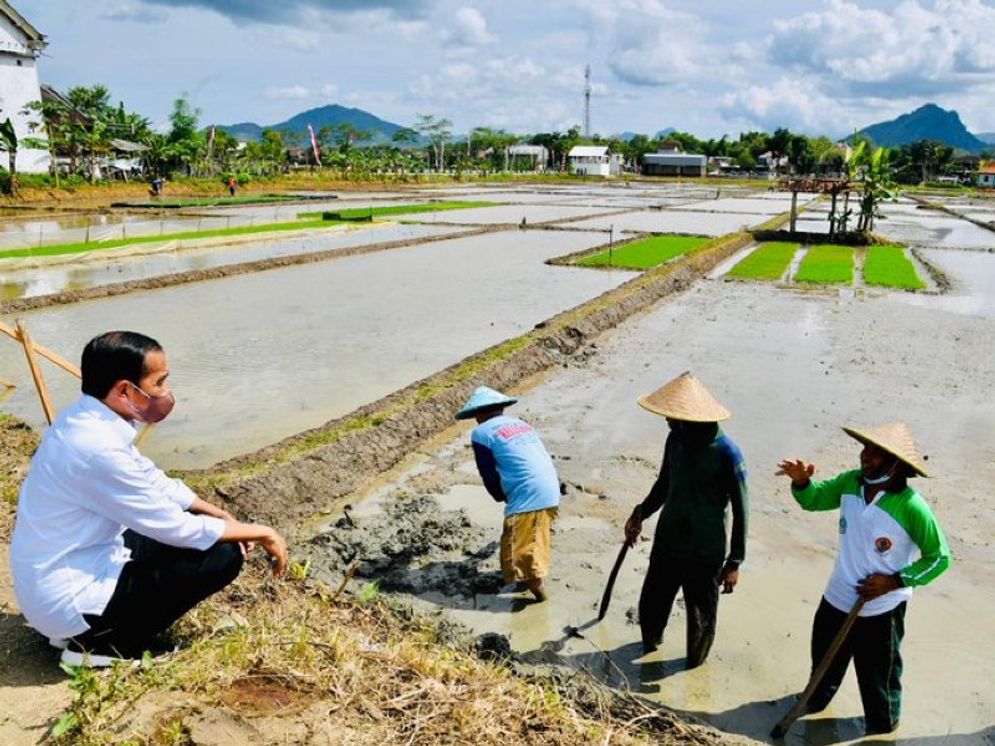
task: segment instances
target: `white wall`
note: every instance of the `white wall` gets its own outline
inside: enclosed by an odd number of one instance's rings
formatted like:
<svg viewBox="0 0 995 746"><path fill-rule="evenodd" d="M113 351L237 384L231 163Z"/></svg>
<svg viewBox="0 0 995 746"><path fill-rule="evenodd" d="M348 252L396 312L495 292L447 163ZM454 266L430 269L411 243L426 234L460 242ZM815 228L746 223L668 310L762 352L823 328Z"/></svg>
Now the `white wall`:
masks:
<svg viewBox="0 0 995 746"><path fill-rule="evenodd" d="M574 157L570 159L570 165L572 173L579 175L596 176L606 177L610 175L610 167L606 158L603 162L601 159L590 157Z"/></svg>
<svg viewBox="0 0 995 746"><path fill-rule="evenodd" d="M25 36L4 16L0 15L0 121L10 116L19 140L29 136L44 137L44 132L39 129L32 133L28 122L33 118L20 113L28 103L40 99L39 79L33 53L27 48ZM45 150L32 150L20 148L17 155L17 171L28 173L41 173L49 170L49 153ZM0 153L0 163L6 170L8 163L6 153Z"/></svg>

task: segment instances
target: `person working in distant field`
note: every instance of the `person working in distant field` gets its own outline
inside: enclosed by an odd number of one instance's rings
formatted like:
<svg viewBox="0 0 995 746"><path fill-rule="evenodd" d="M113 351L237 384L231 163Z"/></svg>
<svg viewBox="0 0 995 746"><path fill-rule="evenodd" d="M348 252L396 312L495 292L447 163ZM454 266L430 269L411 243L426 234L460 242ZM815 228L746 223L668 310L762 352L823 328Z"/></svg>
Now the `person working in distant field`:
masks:
<svg viewBox="0 0 995 746"><path fill-rule="evenodd" d="M560 482L551 458L539 436L531 425L519 419L504 414L504 409L518 401L485 386L477 388L456 416L458 420L475 418L478 424L472 432L471 437L477 467L486 489L497 502L505 502L504 518L500 555L502 574L505 583L524 582L538 601L543 601L548 597L542 581L549 573L551 560L551 527L559 506Z"/></svg>
<svg viewBox="0 0 995 746"><path fill-rule="evenodd" d="M235 197L237 192L237 182L235 176L230 176L227 183L229 192L231 197Z"/></svg>
<svg viewBox="0 0 995 746"><path fill-rule="evenodd" d="M851 631L807 705L808 712L819 712L829 705L841 683L850 661L854 660L868 734L889 733L897 728L900 716L902 659L900 654L907 600L912 596L912 587L928 584L947 569L951 560L946 538L927 503L906 481L913 476L928 476L911 433L903 422L860 430L844 426L844 431L863 445L859 467L822 482L812 482L815 466L799 460L782 460L777 474L790 477L792 494L802 508L809 511L839 510L839 548L834 568L814 618L811 645L813 671L824 658L833 639L858 600L865 602Z"/></svg>
<svg viewBox="0 0 995 746"><path fill-rule="evenodd" d="M639 617L644 653L655 651L660 644L678 591L683 590L686 613L686 668L694 668L705 662L715 637L720 584L724 593L732 593L739 579L739 567L745 557L748 514L748 500L745 465L740 450L716 423L732 416L691 373L684 373L653 393L639 398L638 403L649 411L666 417L670 430L665 446L661 471L645 500L635 507L625 526L626 541L632 546L641 532L643 521L661 508L639 604ZM731 506L732 518L731 542L727 555L726 514Z"/></svg>
<svg viewBox="0 0 995 746"><path fill-rule="evenodd" d="M155 197L161 196L165 180L161 177L157 176L150 180L150 196Z"/></svg>
<svg viewBox="0 0 995 746"><path fill-rule="evenodd" d="M83 397L65 409L45 433L20 492L10 558L16 598L29 624L63 650L63 663L105 666L117 659L134 659L158 648L157 636L199 602L228 585L241 571L244 551L257 541L272 559L276 574L284 573L289 558L283 537L267 526L243 523L199 498L178 479L170 479L134 447L135 422L159 422L171 412L175 400L167 382L169 371L165 354L157 341L136 332L118 331L98 335L84 347L81 365Z"/></svg>

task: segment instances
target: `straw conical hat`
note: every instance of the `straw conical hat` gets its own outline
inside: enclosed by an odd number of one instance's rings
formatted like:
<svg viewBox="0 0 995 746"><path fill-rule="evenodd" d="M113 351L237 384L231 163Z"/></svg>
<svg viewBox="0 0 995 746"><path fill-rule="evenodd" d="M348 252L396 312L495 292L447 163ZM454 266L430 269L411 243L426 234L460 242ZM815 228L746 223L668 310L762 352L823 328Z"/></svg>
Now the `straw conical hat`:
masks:
<svg viewBox="0 0 995 746"><path fill-rule="evenodd" d="M469 419L481 410L501 406L509 406L516 403L518 399L504 394L486 386L481 386L476 388L463 407L455 416L456 420Z"/></svg>
<svg viewBox="0 0 995 746"><path fill-rule="evenodd" d="M845 426L841 428L850 436L863 443L869 443L879 447L909 466L918 474L925 477L930 477L924 466L924 460L907 425L902 422L895 422L873 427L859 429Z"/></svg>
<svg viewBox="0 0 995 746"><path fill-rule="evenodd" d="M732 417L730 411L722 406L690 372L685 372L656 391L638 398L638 404L649 411L673 419L695 422L718 422Z"/></svg>

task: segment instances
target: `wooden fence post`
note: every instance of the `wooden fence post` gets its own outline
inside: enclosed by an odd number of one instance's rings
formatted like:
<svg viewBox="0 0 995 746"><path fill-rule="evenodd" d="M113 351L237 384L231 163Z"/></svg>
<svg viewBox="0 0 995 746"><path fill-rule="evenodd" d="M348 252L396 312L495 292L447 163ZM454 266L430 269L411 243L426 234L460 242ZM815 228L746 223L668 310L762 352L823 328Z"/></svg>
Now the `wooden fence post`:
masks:
<svg viewBox="0 0 995 746"><path fill-rule="evenodd" d="M54 364L77 378L81 378L81 373L78 367L47 348L41 345L35 343L33 346L35 353L47 359ZM19 331L0 321L0 332L5 334L16 341L21 342L21 337Z"/></svg>
<svg viewBox="0 0 995 746"><path fill-rule="evenodd" d="M24 349L31 374L37 389L48 424L53 423L55 416L55 410L46 384L35 354L35 349L28 332L22 321L18 319L17 326L19 337Z"/></svg>

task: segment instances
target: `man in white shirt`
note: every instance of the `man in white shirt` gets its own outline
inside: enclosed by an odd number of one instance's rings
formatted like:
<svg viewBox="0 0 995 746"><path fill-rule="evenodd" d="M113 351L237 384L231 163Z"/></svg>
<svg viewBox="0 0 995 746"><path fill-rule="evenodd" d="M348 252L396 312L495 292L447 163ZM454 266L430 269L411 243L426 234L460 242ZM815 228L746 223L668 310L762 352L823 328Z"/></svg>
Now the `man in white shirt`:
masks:
<svg viewBox="0 0 995 746"><path fill-rule="evenodd" d="M136 422L158 422L168 415L175 401L167 383L169 371L165 354L157 341L135 332L117 331L103 334L88 342L82 357L82 397L64 410L44 435L21 489L10 555L15 594L28 623L63 650L62 661L71 664L109 665L115 659L139 658L145 650L156 650L156 637L196 604L229 584L240 573L245 549L257 542L268 553L277 574L284 573L288 560L285 540L269 526L241 523L226 512L200 499L181 480L169 478L133 446Z"/></svg>

